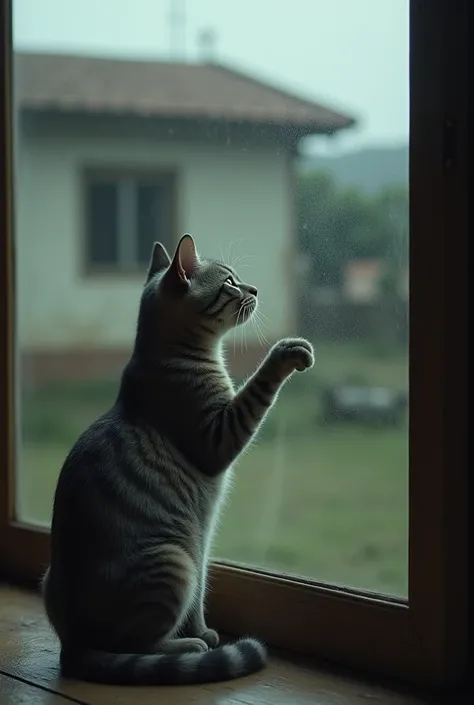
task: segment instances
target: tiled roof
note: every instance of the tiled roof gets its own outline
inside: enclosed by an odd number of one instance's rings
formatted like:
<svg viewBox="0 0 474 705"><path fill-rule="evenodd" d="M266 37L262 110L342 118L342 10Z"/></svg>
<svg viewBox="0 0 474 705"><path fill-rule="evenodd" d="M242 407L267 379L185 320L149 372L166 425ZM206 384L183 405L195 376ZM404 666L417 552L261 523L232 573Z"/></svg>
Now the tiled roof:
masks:
<svg viewBox="0 0 474 705"><path fill-rule="evenodd" d="M221 65L98 58L87 56L15 52L15 85L17 100L21 108L29 109L157 117L220 119L301 127L306 132L331 132L351 126L354 122L353 118L339 113L319 104L303 99Z"/></svg>

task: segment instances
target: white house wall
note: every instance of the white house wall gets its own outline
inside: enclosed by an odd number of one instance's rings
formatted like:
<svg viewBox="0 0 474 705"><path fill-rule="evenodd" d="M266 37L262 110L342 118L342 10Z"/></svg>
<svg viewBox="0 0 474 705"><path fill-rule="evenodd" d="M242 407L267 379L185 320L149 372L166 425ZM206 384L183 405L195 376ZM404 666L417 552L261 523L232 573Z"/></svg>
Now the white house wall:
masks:
<svg viewBox="0 0 474 705"><path fill-rule="evenodd" d="M288 270L292 248L291 215L287 155L270 146L255 146L245 151L240 147L158 141L147 136L121 137L20 134L18 147L16 197L16 227L18 334L22 349L48 350L121 347L130 345L133 334L142 279L124 276L85 277L81 271L82 224L81 173L84 166L177 168L179 173L178 203L179 211L179 232L192 232L202 254L214 257L249 256L242 260L242 275L258 287L262 310L266 317L265 330L268 339L291 332L293 316L293 294Z"/></svg>

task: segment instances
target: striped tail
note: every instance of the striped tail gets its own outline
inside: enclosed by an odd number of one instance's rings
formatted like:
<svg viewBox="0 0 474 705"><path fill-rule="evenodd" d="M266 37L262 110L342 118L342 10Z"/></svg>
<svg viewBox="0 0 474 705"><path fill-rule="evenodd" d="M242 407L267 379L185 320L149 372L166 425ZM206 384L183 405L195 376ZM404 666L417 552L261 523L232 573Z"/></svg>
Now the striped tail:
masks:
<svg viewBox="0 0 474 705"><path fill-rule="evenodd" d="M101 651L61 651L61 669L63 677L98 683L114 685L179 685L209 683L229 680L245 676L261 670L267 663L267 652L263 644L252 638L245 638L236 642L224 645L206 652L193 652L178 654L120 654Z"/></svg>

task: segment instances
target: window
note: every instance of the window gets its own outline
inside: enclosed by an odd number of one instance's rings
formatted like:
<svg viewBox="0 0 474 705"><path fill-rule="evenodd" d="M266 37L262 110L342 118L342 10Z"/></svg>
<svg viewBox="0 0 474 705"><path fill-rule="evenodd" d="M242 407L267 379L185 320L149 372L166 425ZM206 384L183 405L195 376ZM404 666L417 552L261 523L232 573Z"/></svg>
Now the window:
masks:
<svg viewBox="0 0 474 705"><path fill-rule="evenodd" d="M160 241L171 250L176 240L173 215L174 201L173 177L169 175L159 176L121 173L93 172L87 171L85 178L85 197L86 267L89 272L130 272L143 270L148 263L152 246L155 241Z"/></svg>
<svg viewBox="0 0 474 705"><path fill-rule="evenodd" d="M77 280L75 173L76 163L126 163L123 174L95 173L88 183L90 267L140 266L153 228L145 216L160 199L151 180L129 176L132 169L161 172L164 163L176 163L186 186L179 220L211 257L234 258L239 237L246 245L237 252L261 292L269 339L313 325L322 337L315 376L292 380L262 442L243 460L235 497L223 519L210 578L209 622L228 633L255 632L270 644L433 687L460 682L467 672L468 551L467 536L467 231L467 3L412 1L404 19L410 26L410 92L409 199L399 190L359 198L350 187L343 194L305 162L304 141L354 128L354 115L311 100L299 102L294 93L210 64L98 61L88 56L37 54L21 47L21 25L26 39L39 16L22 13L22 0L13 3L15 47L12 52L11 2L1 2L2 18L0 324L0 571L12 578L35 581L48 561L51 498L66 448L115 393L119 373L129 351L141 282ZM367 53L367 66L381 64L393 30L396 2L359 2L362 26L370 16L379 54ZM387 410L387 386L396 387L402 401L408 393L410 417L394 424L376 413L377 427L370 433L350 419L330 419L337 401L337 415L358 413L368 425L375 406ZM258 353L237 336L227 348L236 378L248 373L241 361L255 363ZM369 86L368 75L351 74L357 52L368 49L359 37L345 62L346 88ZM283 23L287 39L289 18L295 22L298 48L314 35L315 20L303 23L293 4ZM355 37L355 22L341 24L354 0L334 4L333 35ZM304 59L314 80L326 72L312 55L313 37ZM361 334L370 324L378 331L377 350ZM386 104L392 83L384 70L379 77ZM345 393L334 396L329 383L344 377ZM240 5L224 10L238 27ZM121 240L127 221L135 237ZM276 35L278 10L267 38ZM301 1L299 9L308 13L314 4ZM301 286L312 275L320 286ZM288 43L276 41L275 58ZM383 294L383 310L372 298ZM397 385L387 385L388 368ZM83 1L78 19L88 15ZM91 233L101 231L100 247ZM409 208L409 246L405 224ZM400 266L387 272L388 260ZM245 56L252 44L246 33ZM53 9L55 0L40 0ZM153 80L161 90L149 91Z"/></svg>

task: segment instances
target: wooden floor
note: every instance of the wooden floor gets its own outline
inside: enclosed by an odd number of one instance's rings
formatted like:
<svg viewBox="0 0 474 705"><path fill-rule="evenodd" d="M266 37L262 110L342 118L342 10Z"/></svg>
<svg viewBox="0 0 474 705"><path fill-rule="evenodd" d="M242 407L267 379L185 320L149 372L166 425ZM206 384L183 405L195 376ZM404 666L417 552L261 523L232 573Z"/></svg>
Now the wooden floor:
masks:
<svg viewBox="0 0 474 705"><path fill-rule="evenodd" d="M268 667L257 675L216 685L176 687L118 687L94 685L60 679L58 665L58 644L44 617L41 602L35 594L0 585L0 705L60 705L73 702L90 705L148 705L160 703L166 705L284 705L426 705L427 701L401 694L360 681L329 673L309 663L293 663L288 659L273 657Z"/></svg>

